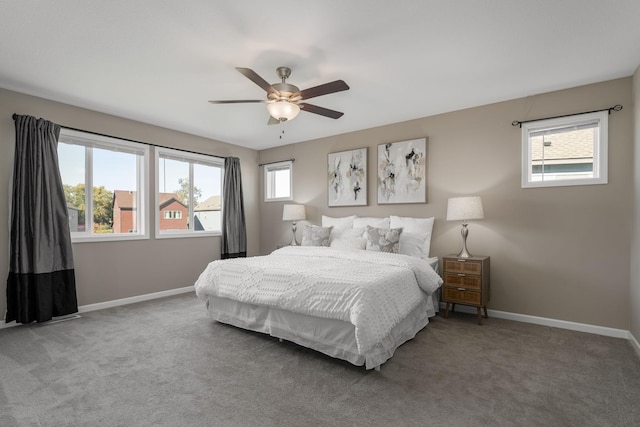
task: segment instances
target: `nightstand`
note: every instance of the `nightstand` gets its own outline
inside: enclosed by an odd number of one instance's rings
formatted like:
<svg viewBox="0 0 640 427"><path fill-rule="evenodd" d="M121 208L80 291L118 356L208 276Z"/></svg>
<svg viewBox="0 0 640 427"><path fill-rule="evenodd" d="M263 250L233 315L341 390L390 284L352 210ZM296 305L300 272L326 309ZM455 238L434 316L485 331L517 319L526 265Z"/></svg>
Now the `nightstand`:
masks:
<svg viewBox="0 0 640 427"><path fill-rule="evenodd" d="M466 258L461 258L453 256L443 257L443 299L446 303L445 318L448 317L450 305L453 313L456 304L472 306L477 307L477 313L478 323L482 326L482 320L481 309L484 309L484 317L488 318L487 310L486 306L490 296L490 256L474 256Z"/></svg>

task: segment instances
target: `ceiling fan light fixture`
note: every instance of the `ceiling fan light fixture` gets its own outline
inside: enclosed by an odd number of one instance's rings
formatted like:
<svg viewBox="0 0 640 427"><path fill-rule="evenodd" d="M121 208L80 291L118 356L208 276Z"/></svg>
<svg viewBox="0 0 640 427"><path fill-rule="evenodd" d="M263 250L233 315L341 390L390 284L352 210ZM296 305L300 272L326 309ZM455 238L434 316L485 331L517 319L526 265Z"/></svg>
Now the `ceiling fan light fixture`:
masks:
<svg viewBox="0 0 640 427"><path fill-rule="evenodd" d="M267 109L269 113L274 119L282 121L291 120L297 116L300 111L300 108L297 104L286 101L275 101L267 104Z"/></svg>

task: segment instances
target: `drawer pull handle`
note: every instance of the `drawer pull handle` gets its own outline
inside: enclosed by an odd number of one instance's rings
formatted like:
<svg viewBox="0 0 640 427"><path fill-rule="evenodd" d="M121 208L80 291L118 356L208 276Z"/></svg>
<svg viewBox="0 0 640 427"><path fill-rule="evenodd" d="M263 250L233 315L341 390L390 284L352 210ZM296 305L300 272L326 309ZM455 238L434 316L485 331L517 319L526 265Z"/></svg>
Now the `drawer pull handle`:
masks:
<svg viewBox="0 0 640 427"><path fill-rule="evenodd" d="M466 262L466 260L462 259L457 259L457 262Z"/></svg>
<svg viewBox="0 0 640 427"><path fill-rule="evenodd" d="M458 276L461 277L466 277L466 275L464 274L458 273Z"/></svg>
<svg viewBox="0 0 640 427"><path fill-rule="evenodd" d="M461 287L457 288L459 291L464 291L467 289L463 288L459 288Z"/></svg>

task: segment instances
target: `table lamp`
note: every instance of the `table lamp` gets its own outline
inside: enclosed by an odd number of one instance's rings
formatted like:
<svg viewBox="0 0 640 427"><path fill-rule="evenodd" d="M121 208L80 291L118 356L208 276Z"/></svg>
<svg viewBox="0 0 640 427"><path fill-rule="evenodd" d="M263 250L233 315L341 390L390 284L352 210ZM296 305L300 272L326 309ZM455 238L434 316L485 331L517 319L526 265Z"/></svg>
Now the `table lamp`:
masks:
<svg viewBox="0 0 640 427"><path fill-rule="evenodd" d="M293 221L292 226L293 239L290 244L292 246L297 246L298 244L296 240L296 229L297 231L296 221L301 220L306 220L305 207L304 205L285 204L283 207L283 214L282 221Z"/></svg>
<svg viewBox="0 0 640 427"><path fill-rule="evenodd" d="M463 197L449 198L448 201L447 214L446 221L455 221L462 220L462 226L461 233L463 240L463 248L457 256L461 258L468 258L472 256L468 251L466 245L467 235L468 237L467 221L474 219L483 219L484 215L481 197L477 196L471 197Z"/></svg>

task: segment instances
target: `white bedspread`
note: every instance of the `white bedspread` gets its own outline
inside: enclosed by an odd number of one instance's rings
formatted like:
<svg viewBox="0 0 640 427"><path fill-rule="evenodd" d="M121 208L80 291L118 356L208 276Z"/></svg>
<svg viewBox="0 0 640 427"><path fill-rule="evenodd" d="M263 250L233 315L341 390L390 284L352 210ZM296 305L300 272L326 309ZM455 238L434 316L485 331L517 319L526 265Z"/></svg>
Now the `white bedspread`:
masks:
<svg viewBox="0 0 640 427"><path fill-rule="evenodd" d="M408 256L370 251L345 251L321 247L285 247L265 256L214 261L209 264L195 283L196 294L205 301L208 294L252 304L276 307L295 312L319 317L342 320L352 323L355 327L358 349L363 355L382 338L428 295L434 292L443 281L426 261Z"/></svg>

